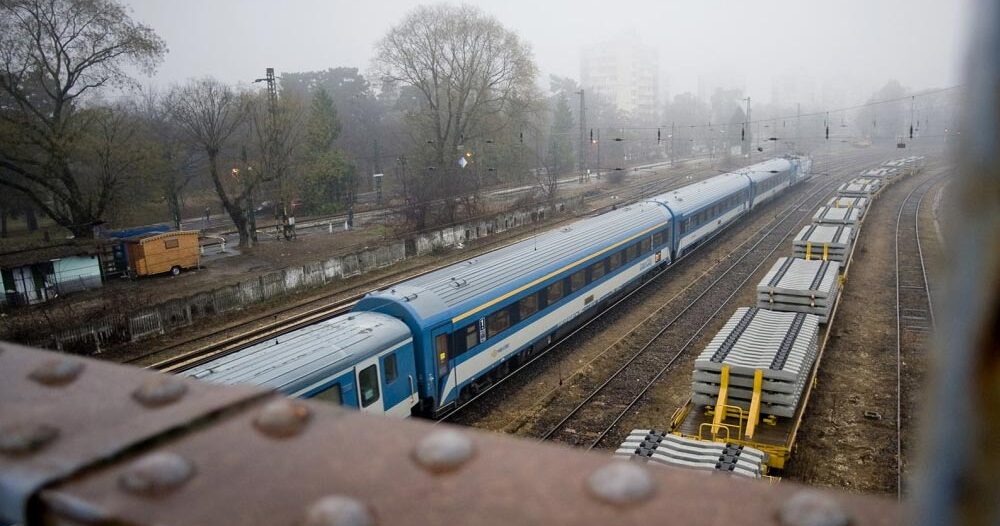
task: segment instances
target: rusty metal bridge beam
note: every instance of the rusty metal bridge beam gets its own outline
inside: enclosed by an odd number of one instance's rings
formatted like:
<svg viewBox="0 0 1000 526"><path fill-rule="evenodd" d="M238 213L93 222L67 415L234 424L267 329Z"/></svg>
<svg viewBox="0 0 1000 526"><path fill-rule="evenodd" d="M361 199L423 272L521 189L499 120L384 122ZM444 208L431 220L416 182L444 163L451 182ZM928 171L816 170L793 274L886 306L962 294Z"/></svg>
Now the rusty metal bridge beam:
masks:
<svg viewBox="0 0 1000 526"><path fill-rule="evenodd" d="M517 524L534 523L613 524L669 521L676 524L801 524L811 514L848 520L853 524L894 524L900 519L898 504L884 499L808 489L787 482L776 486L618 461L605 454L579 451L459 428L367 416L320 403L287 399L257 389L214 386L158 373L0 343L0 521L28 524L340 524L333 519L351 519L350 524Z"/></svg>

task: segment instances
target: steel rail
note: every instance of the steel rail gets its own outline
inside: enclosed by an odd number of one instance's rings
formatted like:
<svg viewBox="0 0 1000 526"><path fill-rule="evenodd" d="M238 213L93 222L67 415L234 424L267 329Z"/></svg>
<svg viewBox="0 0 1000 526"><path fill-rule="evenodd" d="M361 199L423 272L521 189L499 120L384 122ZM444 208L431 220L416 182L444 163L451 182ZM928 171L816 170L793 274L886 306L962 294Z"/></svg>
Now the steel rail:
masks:
<svg viewBox="0 0 1000 526"><path fill-rule="evenodd" d="M438 419L437 423L449 420L496 388L514 377L520 372L551 352L601 318L622 303L630 298L648 285L673 269L681 262L701 251L711 241L735 223L731 224L714 233L697 247L672 263L667 267L642 282L634 289L589 319L574 330L553 343L540 353L535 356L503 377L495 381L475 396ZM769 223L759 228L725 256L719 259L719 262L735 253L742 247L756 238L758 234L768 227ZM612 348L616 344L612 344L597 356L571 374L570 378L576 375L588 365ZM851 166L869 164L868 160L853 160ZM782 211L790 213L802 204L797 204ZM693 282L668 301L668 303L693 285ZM695 280L700 280L706 273L720 263L716 263ZM558 389L556 386L550 393Z"/></svg>
<svg viewBox="0 0 1000 526"><path fill-rule="evenodd" d="M928 306L928 315L933 329L934 324L929 283L927 279L923 253L919 239L919 217L920 207L925 196L934 185L943 176L939 175L931 178L914 187L907 195L901 203L898 210L895 228L894 245L894 257L896 308L896 419L896 462L897 498L902 499L903 462L902 445L902 427L901 422L903 413L902 404L902 330L902 304L900 278L900 242L901 226L904 210L911 200L914 194L920 191L918 200L914 209L914 230L923 283L923 290Z"/></svg>
<svg viewBox="0 0 1000 526"><path fill-rule="evenodd" d="M634 361L647 352L660 337L724 279L733 268L745 259L776 230L790 218L804 205L818 195L824 194L817 202L824 200L831 187L840 182L841 177L822 186L812 193L787 208L787 212L773 222L767 232L756 241L727 271L722 273L702 292L690 302L672 319L652 337L621 367L594 390L557 424L542 436L540 440L547 440L562 429L565 424L585 407L613 381L617 379ZM798 221L788 231L747 275L733 291L691 336L686 342L661 368L657 373L602 432L586 449L592 449L600 443L641 398L659 379L686 351L703 330L753 276L767 261L769 256L774 253L793 232Z"/></svg>

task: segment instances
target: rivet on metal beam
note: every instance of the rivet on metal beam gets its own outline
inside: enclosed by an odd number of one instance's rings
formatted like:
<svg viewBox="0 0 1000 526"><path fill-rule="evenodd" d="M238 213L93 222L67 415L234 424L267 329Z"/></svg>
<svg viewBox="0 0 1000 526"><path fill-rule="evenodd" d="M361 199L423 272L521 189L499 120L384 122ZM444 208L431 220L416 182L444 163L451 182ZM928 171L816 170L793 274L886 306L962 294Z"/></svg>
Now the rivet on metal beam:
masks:
<svg viewBox="0 0 1000 526"><path fill-rule="evenodd" d="M22 455L35 452L43 448L59 436L59 429L46 424L31 424L21 423L0 427L0 452L9 455Z"/></svg>
<svg viewBox="0 0 1000 526"><path fill-rule="evenodd" d="M376 523L371 509L360 501L350 497L336 495L325 497L311 505L302 523L303 526L372 526Z"/></svg>
<svg viewBox="0 0 1000 526"><path fill-rule="evenodd" d="M780 523L784 526L845 526L850 523L850 519L837 502L825 494L816 491L804 490L794 495L783 504L779 512Z"/></svg>
<svg viewBox="0 0 1000 526"><path fill-rule="evenodd" d="M120 486L125 490L131 493L143 496L155 496L167 493L181 486L194 475L194 466L190 461L176 454L167 452L158 452L143 457L129 465L119 479Z"/></svg>
<svg viewBox="0 0 1000 526"><path fill-rule="evenodd" d="M437 430L420 440L413 452L413 457L417 464L434 473L442 473L456 470L471 458L474 453L474 447L472 441L468 436L453 430Z"/></svg>
<svg viewBox="0 0 1000 526"><path fill-rule="evenodd" d="M109 514L103 509L93 503L84 500L72 495L52 490L47 490L42 492L40 497L44 504L61 519L67 519L74 524L88 525L93 524L106 524L110 522Z"/></svg>
<svg viewBox="0 0 1000 526"><path fill-rule="evenodd" d="M29 378L39 383L50 386L60 386L68 384L74 381L79 376L85 365L79 361L64 359L52 359L39 366L29 374Z"/></svg>
<svg viewBox="0 0 1000 526"><path fill-rule="evenodd" d="M188 388L187 384L168 377L156 377L145 382L132 393L132 397L141 404L147 407L154 408L164 406L173 403L182 397L187 392Z"/></svg>
<svg viewBox="0 0 1000 526"><path fill-rule="evenodd" d="M300 434L311 418L311 410L304 404L297 401L283 399L266 404L258 414L254 421L254 425L260 432L273 438L285 438Z"/></svg>
<svg viewBox="0 0 1000 526"><path fill-rule="evenodd" d="M615 461L596 470L587 480L587 486L591 494L601 500L614 505L625 506L639 503L651 497L655 490L654 482L647 470L635 464L621 461Z"/></svg>

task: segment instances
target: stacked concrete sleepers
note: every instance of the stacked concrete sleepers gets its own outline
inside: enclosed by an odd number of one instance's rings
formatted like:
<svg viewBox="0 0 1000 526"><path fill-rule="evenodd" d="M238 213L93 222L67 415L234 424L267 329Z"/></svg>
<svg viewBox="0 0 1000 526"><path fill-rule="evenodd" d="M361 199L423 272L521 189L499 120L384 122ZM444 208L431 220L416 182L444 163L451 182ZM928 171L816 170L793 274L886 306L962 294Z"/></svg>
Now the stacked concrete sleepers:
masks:
<svg viewBox="0 0 1000 526"><path fill-rule="evenodd" d="M633 461L698 470L713 473L718 472L755 479L761 478L767 458L765 453L757 449L739 445L707 441L673 435L661 431L644 429L637 429L632 431L616 451L615 456Z"/></svg>
<svg viewBox="0 0 1000 526"><path fill-rule="evenodd" d="M877 195L882 186L881 180L875 178L857 177L841 185L838 189L838 195L845 197L863 197L870 198Z"/></svg>
<svg viewBox="0 0 1000 526"><path fill-rule="evenodd" d="M897 166L892 166L884 165L880 167L867 170L861 174L861 177L868 178L877 179L883 182L883 186L892 183L902 172Z"/></svg>
<svg viewBox="0 0 1000 526"><path fill-rule="evenodd" d="M811 224L802 228L793 241L793 255L798 258L813 260L814 259L825 259L843 263L848 260L853 246L855 229L850 226L844 225Z"/></svg>
<svg viewBox="0 0 1000 526"><path fill-rule="evenodd" d="M757 286L757 307L765 309L786 312L801 312L818 316L820 323L824 324L828 321L840 287L839 273L840 265L837 261L807 260L797 258L781 257L772 267Z"/></svg>
<svg viewBox="0 0 1000 526"><path fill-rule="evenodd" d="M835 208L848 208L852 207L861 210L862 217L867 209L869 200L864 197L849 197L835 196L828 199L827 206Z"/></svg>
<svg viewBox="0 0 1000 526"><path fill-rule="evenodd" d="M820 224L832 224L836 225L840 224L845 225L856 226L861 220L863 216L863 209L851 207L835 207L826 205L819 208L813 217L813 222Z"/></svg>
<svg viewBox="0 0 1000 526"><path fill-rule="evenodd" d="M692 385L692 402L708 406L716 404L720 389L722 367L727 364L730 368L727 403L748 411L752 397L755 370L762 370L763 378L760 411L765 414L789 418L794 416L817 354L819 345L819 317L811 314L781 312L745 307L739 308L696 359Z"/></svg>

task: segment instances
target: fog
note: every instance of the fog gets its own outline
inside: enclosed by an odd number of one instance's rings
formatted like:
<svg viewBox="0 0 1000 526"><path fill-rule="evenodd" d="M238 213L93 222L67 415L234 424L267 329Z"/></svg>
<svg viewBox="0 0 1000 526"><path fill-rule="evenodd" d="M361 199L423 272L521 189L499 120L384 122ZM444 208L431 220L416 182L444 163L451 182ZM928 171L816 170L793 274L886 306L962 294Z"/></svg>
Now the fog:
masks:
<svg viewBox="0 0 1000 526"><path fill-rule="evenodd" d="M891 78L914 90L959 84L970 5L969 0L845 0L834 2L784 0L755 2L711 1L629 1L625 2L550 0L543 2L518 0L498 1L470 1L528 40L534 52L543 84L549 73L579 79L581 49L624 35L634 35L659 52L661 99L687 91L698 93L699 81L729 84L764 102L781 96L774 86L793 78L817 93L825 92L819 104L851 104L864 99ZM420 1L416 0L345 1L341 0L292 0L277 2L262 0L130 0L136 18L153 27L167 41L170 51L155 77L146 81L161 86L208 74L230 83L248 82L261 76L265 67L292 72L351 66L367 71L374 42Z"/></svg>

